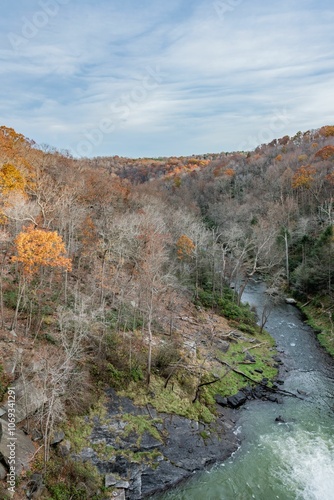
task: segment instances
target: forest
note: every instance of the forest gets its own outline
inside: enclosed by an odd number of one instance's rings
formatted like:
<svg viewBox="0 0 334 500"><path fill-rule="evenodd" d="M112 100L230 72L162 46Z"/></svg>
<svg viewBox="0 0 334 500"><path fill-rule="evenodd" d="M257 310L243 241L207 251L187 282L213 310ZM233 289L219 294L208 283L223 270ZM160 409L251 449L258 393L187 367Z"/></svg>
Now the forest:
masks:
<svg viewBox="0 0 334 500"><path fill-rule="evenodd" d="M292 296L318 334L319 343L334 356L334 126L326 125L321 128L283 137L249 151L210 153L188 157L130 158L118 157L74 158L69 152L38 144L5 125L0 128L0 405L6 406L9 386L22 387L19 427L29 435L37 434L36 447L30 469L44 474L47 494L43 498L84 498L79 485L86 482L86 498L106 498L96 493L99 480L94 471L60 455L53 445L54 434L61 429L74 450L80 448L79 428L85 433L84 417L101 409L105 388L111 388L141 404L209 423L215 418L214 395L230 396L246 383L239 370L256 382L260 372L272 380L278 371L270 359L274 346L265 330L266 317L256 318L254 312L241 300L248 281L261 276L273 296ZM259 366L244 356L252 348ZM8 465L0 447L0 461L4 470ZM23 471L23 485L29 481L29 472ZM143 422L129 420L128 424L140 426Z"/></svg>

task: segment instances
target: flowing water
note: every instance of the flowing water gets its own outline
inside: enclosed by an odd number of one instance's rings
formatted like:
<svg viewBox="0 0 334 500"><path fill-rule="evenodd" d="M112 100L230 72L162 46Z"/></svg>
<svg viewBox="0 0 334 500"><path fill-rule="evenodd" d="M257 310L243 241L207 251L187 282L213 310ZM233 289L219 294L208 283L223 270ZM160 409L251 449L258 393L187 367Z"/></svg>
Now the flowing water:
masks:
<svg viewBox="0 0 334 500"><path fill-rule="evenodd" d="M252 499L261 500L334 500L334 377L333 360L325 354L318 344L313 330L303 323L300 313L296 307L285 303L271 304L271 310L266 328L276 340L278 350L282 352L284 385L284 389L299 395L304 399L285 397L282 405L261 401L251 401L240 410L240 416L235 432L240 436L241 446L228 461L206 472L196 474L193 479L180 487L159 497L164 500L244 500ZM259 316L269 299L266 297L264 284L254 283L245 290L244 300L257 308ZM274 420L280 415L285 423L279 423Z"/></svg>

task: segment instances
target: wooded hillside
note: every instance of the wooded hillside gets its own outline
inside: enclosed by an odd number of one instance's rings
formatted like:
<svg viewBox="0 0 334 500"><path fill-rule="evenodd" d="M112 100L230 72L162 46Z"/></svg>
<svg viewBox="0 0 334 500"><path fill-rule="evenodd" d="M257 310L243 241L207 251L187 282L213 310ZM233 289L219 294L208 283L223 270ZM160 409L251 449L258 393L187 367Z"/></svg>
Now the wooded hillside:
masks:
<svg viewBox="0 0 334 500"><path fill-rule="evenodd" d="M255 329L252 313L241 304L242 292L249 279L261 273L273 293L292 292L301 303L308 303L322 325L321 342L334 354L333 308L334 290L334 126L283 137L258 147L255 151L213 154L181 158L131 159L115 157L74 159L69 153L37 144L4 125L0 129L0 337L0 397L4 396L6 387L15 378L31 383L36 388L44 387L44 401L32 401L29 415L33 415L43 436L44 461L48 461L50 439L56 425L72 416L85 414L96 400L98 389L109 386L136 392L139 387L153 386L155 391L175 379L189 399L188 412L197 398L200 384L209 380L213 369L204 346L201 359L197 354L193 335L204 329L208 344L220 331L221 340L235 330L257 336L263 332ZM228 376L221 387L223 393L238 388L238 384ZM196 406L196 414L210 419L203 406ZM210 407L211 393L203 391L204 403ZM218 321L216 312L226 318Z"/></svg>

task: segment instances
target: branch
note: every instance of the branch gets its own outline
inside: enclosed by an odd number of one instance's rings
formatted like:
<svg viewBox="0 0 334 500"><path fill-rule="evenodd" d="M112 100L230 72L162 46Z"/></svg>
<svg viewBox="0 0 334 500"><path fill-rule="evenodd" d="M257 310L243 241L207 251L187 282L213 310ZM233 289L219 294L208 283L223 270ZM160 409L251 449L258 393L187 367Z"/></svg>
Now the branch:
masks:
<svg viewBox="0 0 334 500"><path fill-rule="evenodd" d="M258 344L254 345L253 346L244 348L242 352L244 353L249 350L259 347L264 344L265 344L269 343L265 341Z"/></svg>
<svg viewBox="0 0 334 500"><path fill-rule="evenodd" d="M232 369L230 366L229 368L222 376L211 381L202 383L197 386L196 393L192 403L195 403L199 395L199 391L201 387L205 386L210 385L217 382L222 380Z"/></svg>
<svg viewBox="0 0 334 500"><path fill-rule="evenodd" d="M281 389L275 389L262 382L257 381L236 368L231 367L228 363L223 361L218 358L215 358L215 360L222 364L227 366L234 372L240 375L249 380L257 385L259 385L272 392L279 393L283 395L287 395L293 397L303 400L305 399L301 397L289 391L288 391Z"/></svg>

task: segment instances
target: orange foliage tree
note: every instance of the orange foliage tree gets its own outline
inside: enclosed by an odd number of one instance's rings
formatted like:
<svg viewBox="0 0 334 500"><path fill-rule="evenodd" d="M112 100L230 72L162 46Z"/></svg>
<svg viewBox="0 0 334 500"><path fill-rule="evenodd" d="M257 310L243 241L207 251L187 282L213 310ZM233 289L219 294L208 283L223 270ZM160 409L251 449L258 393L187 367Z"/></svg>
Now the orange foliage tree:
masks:
<svg viewBox="0 0 334 500"><path fill-rule="evenodd" d="M334 136L334 126L323 126L319 131L319 133L323 136L327 137Z"/></svg>
<svg viewBox="0 0 334 500"><path fill-rule="evenodd" d="M60 235L55 231L48 231L34 228L33 226L30 226L20 233L15 240L17 255L12 257L12 261L22 264L24 274L28 276L32 276L42 267L61 268L70 271L72 267L71 260L66 255L66 251L64 243Z"/></svg>
<svg viewBox="0 0 334 500"><path fill-rule="evenodd" d="M6 163L1 167L0 172L0 190L3 195L7 195L11 192L16 191L23 193L25 189L26 183L24 176L22 174L16 167L9 163Z"/></svg>
<svg viewBox="0 0 334 500"><path fill-rule="evenodd" d="M231 168L226 168L228 169L224 170L224 175L230 177L234 177L236 174L235 170Z"/></svg>
<svg viewBox="0 0 334 500"><path fill-rule="evenodd" d="M301 188L309 189L313 183L314 179L313 175L315 174L316 170L315 168L310 165L306 165L308 166L302 166L296 170L295 174L293 175L292 182L292 186L294 189Z"/></svg>
<svg viewBox="0 0 334 500"><path fill-rule="evenodd" d="M177 255L179 260L183 260L192 256L195 246L194 242L187 236L185 235L181 235L177 243Z"/></svg>
<svg viewBox="0 0 334 500"><path fill-rule="evenodd" d="M315 155L315 157L322 158L320 159L325 160L334 159L334 146L328 145L319 150Z"/></svg>

